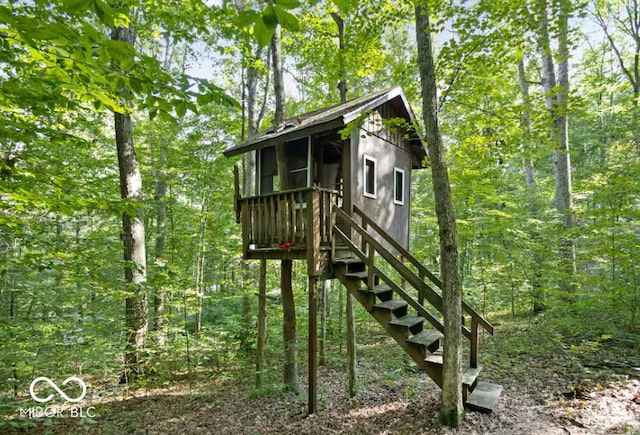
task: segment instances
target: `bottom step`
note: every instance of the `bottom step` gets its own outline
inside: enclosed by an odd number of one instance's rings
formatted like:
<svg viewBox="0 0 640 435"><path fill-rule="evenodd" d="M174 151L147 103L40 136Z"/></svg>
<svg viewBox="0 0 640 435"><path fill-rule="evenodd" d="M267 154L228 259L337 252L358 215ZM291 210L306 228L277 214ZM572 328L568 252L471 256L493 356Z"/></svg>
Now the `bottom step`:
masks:
<svg viewBox="0 0 640 435"><path fill-rule="evenodd" d="M500 395L503 387L497 384L479 381L475 388L466 401L465 405L471 409L484 412L492 412L497 400Z"/></svg>

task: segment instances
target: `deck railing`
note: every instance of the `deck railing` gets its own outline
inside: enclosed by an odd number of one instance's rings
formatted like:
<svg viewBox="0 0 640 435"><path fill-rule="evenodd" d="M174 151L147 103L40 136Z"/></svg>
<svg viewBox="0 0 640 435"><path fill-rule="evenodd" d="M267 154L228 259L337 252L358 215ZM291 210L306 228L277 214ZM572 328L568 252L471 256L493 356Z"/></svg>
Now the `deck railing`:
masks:
<svg viewBox="0 0 640 435"><path fill-rule="evenodd" d="M337 191L314 187L277 192L244 198L237 198L236 203L236 211L242 225L243 249L247 251L265 249L306 249L310 230L319 238L320 246L330 247L333 235L333 226L335 222L335 213L334 208L339 205L340 197Z"/></svg>

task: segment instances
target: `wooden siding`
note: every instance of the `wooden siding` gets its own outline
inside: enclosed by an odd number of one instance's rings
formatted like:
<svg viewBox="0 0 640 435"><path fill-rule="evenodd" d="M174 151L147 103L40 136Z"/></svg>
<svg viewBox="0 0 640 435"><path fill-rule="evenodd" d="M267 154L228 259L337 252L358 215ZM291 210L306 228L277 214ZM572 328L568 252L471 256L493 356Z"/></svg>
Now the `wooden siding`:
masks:
<svg viewBox="0 0 640 435"><path fill-rule="evenodd" d="M376 222L382 229L393 237L404 249L408 249L409 239L411 166L411 156L402 131L390 131L381 127L379 118L375 115L369 117L363 122L361 130L352 135L351 145L352 149L350 173L351 183L351 204L360 208L368 215L374 218ZM365 197L364 192L364 155L374 158L376 162L377 191L375 198ZM394 167L405 171L404 187L404 205L394 204ZM379 116L383 118L391 118L395 116L390 105L384 105L379 108ZM392 246L385 246L390 250L395 251Z"/></svg>

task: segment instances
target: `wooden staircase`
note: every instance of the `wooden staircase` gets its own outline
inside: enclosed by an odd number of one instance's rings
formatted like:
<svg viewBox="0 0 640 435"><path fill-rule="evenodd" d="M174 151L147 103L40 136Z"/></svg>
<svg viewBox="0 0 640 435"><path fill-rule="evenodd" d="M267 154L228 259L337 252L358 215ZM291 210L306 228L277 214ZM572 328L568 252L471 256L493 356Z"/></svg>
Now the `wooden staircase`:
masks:
<svg viewBox="0 0 640 435"><path fill-rule="evenodd" d="M443 324L439 317L442 311L442 297L433 287L443 290L441 282L358 208L354 207L353 217L336 207L337 223L333 229L337 244L348 248L352 255L344 258L332 258L333 273L355 299L359 301L397 343L438 386L442 387L443 358L442 354ZM461 323L462 335L470 341L469 362L463 367L462 386L464 403L468 408L491 413L502 390L502 386L478 380L482 368L478 364L478 338L480 326L493 335L493 326L463 301L463 313L471 318L471 330ZM400 276L400 284L391 276L390 269ZM400 254L400 259L390 251L389 246ZM360 246L356 246L355 239L360 239ZM432 307L430 313L424 305ZM410 293L418 295L417 300ZM346 234L352 233L353 238Z"/></svg>

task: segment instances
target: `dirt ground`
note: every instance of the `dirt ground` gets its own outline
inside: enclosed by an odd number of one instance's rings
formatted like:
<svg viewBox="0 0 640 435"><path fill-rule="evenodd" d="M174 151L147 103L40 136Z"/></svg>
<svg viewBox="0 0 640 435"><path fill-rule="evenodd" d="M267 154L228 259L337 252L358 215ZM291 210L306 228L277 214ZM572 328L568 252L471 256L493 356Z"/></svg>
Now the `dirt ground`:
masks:
<svg viewBox="0 0 640 435"><path fill-rule="evenodd" d="M279 369L273 363L264 389L253 389L253 375L250 368L234 366L220 367L210 371L200 370L190 378L175 373L162 388L142 388L134 389L106 384L90 386L88 395L83 401L83 407L95 406L95 418L50 418L37 421L10 417L9 424L0 427L0 433L81 434L323 434L512 434L516 435L595 434L640 434L640 354L637 347L612 344L577 356L561 345L532 348L538 340L522 341L522 334L502 333L500 341L486 342L481 380L502 384L504 389L492 414L467 411L464 423L457 430L441 426L438 421L440 389L423 373L414 371L416 366L397 350L395 343L388 337L372 338L358 346L358 381L356 398L348 398L343 356L337 349L318 372L318 413L308 417L304 366L300 374L303 393L298 396L280 392ZM611 365L625 369L614 370Z"/></svg>
<svg viewBox="0 0 640 435"><path fill-rule="evenodd" d="M35 428L13 429L13 433L165 434L447 434L640 434L640 380L630 379L605 385L595 385L588 391L579 391L583 397L567 399L562 391L562 380L550 370L540 369L529 383L516 379L506 385L493 413L489 414L468 411L463 425L456 429L441 427L437 421L439 391L432 381L420 372L394 380L392 375L367 379L355 398L346 398L346 376L339 370L322 368L319 372L320 385L319 412L311 417L306 416L306 397L276 393L257 395L234 377L215 377L188 392L184 385L163 389L143 391L113 390L87 402L85 406L95 406L98 415L93 422L78 418L56 419L53 423L41 424Z"/></svg>

